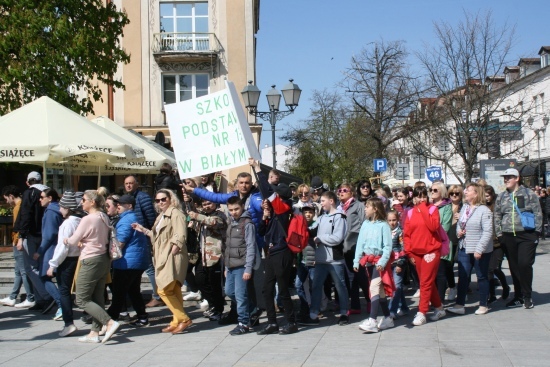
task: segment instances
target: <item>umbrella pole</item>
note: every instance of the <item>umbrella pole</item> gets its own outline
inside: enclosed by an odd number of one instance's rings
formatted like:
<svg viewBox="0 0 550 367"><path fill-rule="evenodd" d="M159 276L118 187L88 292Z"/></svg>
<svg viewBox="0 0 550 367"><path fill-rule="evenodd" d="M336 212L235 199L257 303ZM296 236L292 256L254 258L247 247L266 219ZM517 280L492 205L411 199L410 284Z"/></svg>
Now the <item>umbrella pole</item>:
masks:
<svg viewBox="0 0 550 367"><path fill-rule="evenodd" d="M98 189L101 185L100 183L101 177L101 167L99 164L98 169L98 180L97 187Z"/></svg>
<svg viewBox="0 0 550 367"><path fill-rule="evenodd" d="M43 184L46 185L47 185L47 178L46 165L46 161L44 161L43 164L43 176L42 174L43 180Z"/></svg>

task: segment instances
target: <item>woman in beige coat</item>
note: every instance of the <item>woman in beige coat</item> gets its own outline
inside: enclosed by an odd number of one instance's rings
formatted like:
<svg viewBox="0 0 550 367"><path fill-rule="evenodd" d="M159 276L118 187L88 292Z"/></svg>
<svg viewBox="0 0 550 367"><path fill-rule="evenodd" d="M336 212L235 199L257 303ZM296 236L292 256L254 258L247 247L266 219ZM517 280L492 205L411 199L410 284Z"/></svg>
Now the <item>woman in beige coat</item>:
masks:
<svg viewBox="0 0 550 367"><path fill-rule="evenodd" d="M160 331L175 334L181 333L193 323L184 310L181 288L185 280L188 263L188 257L186 244L187 228L186 216L182 213L180 201L171 190L161 189L156 193L155 200L156 210L160 212L151 231L135 222L133 228L149 236L153 245L153 255L158 294L173 314L173 321Z"/></svg>

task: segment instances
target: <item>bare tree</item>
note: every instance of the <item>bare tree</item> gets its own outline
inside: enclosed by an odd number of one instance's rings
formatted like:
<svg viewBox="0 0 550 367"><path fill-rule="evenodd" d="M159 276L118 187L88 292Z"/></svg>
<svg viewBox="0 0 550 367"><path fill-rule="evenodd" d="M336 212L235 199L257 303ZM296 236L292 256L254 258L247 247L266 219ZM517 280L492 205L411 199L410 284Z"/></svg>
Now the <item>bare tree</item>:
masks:
<svg viewBox="0 0 550 367"><path fill-rule="evenodd" d="M526 100L527 92L519 81L508 83L503 75L499 75L511 61L511 51L515 36L515 27L507 23L497 26L490 11L482 13L472 14L464 12L464 19L454 26L444 22L435 23L434 26L437 43L427 46L418 57L426 72L432 98L421 100L420 105L421 110L417 117L420 122L429 128L409 139L409 145L418 153L428 158L439 160L449 168L461 182L468 181L475 175L480 159L486 158L503 158L517 155L528 142L523 141L521 130L527 121L524 117L531 109L530 101Z"/></svg>
<svg viewBox="0 0 550 367"><path fill-rule="evenodd" d="M419 95L420 85L418 78L413 75L408 66L408 60L409 54L402 41L385 42L381 40L368 44L360 53L352 58L350 68L346 70L343 85L351 95L353 107L356 113L355 120L357 130L372 140L371 151L374 156L379 158L389 156L388 148L395 142L407 137L414 131L421 128L420 124L416 125L416 119L410 119L410 113L415 110Z"/></svg>

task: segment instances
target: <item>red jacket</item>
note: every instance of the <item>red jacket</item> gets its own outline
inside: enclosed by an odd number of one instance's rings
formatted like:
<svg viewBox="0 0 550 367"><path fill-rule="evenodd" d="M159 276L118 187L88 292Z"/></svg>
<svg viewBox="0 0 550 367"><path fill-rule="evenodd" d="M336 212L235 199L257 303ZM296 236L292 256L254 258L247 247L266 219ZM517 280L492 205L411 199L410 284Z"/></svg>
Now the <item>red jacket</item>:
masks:
<svg viewBox="0 0 550 367"><path fill-rule="evenodd" d="M429 213L429 208L433 205L422 202L411 209L412 215L406 215L405 219L404 234L404 248L406 253L408 254L412 253L416 255L422 255L438 251L441 249L441 244L440 239L434 236L440 224L439 210L433 210L432 214Z"/></svg>

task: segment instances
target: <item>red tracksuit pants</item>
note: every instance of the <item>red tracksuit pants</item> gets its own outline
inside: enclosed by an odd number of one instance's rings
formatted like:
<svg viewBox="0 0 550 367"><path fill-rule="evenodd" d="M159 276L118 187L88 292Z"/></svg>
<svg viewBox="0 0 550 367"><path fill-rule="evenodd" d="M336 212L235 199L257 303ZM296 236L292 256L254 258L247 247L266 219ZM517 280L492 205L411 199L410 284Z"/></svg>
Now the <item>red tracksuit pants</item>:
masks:
<svg viewBox="0 0 550 367"><path fill-rule="evenodd" d="M442 305L436 285L436 278L440 261L440 253L438 252L423 255L409 254L414 260L419 279L420 287L419 312L426 314L429 310L429 304L437 308Z"/></svg>

